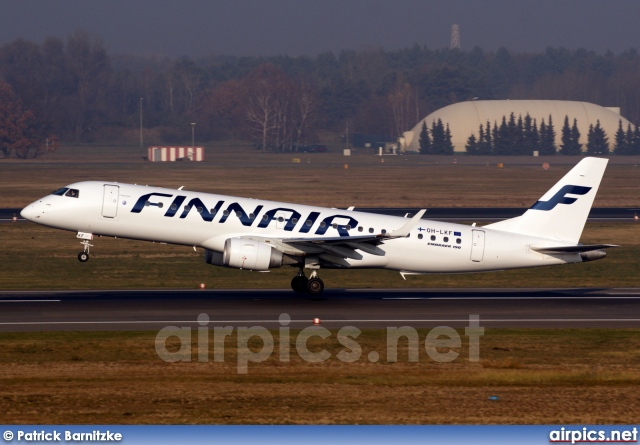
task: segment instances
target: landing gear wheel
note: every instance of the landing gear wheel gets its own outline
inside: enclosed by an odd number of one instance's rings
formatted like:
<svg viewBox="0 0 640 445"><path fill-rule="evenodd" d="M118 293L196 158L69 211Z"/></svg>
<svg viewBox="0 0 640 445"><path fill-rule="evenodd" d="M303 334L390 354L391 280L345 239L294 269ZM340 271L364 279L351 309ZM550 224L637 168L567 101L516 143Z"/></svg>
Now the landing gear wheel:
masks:
<svg viewBox="0 0 640 445"><path fill-rule="evenodd" d="M80 252L78 255L78 260L81 262L87 262L89 259L89 254L86 252Z"/></svg>
<svg viewBox="0 0 640 445"><path fill-rule="evenodd" d="M304 275L294 277L291 282L291 286L293 290L297 293L306 293L307 291L307 284L308 280Z"/></svg>
<svg viewBox="0 0 640 445"><path fill-rule="evenodd" d="M322 293L324 289L324 284L322 280L320 278L314 277L315 278L310 278L307 283L307 291L310 295L315 296L316 296Z"/></svg>

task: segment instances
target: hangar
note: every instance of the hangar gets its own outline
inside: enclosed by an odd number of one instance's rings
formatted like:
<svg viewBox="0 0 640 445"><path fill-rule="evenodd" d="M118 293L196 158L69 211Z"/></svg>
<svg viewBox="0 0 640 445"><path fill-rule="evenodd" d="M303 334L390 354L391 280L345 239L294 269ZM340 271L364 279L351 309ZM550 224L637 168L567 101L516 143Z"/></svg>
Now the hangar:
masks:
<svg viewBox="0 0 640 445"><path fill-rule="evenodd" d="M400 146L406 151L419 152L419 139L422 123L426 122L428 128L440 118L444 125L449 125L454 152L466 152L465 146L470 135L478 135L480 124L485 126L488 120L492 125L501 123L503 116L508 120L512 112L516 118L520 116L524 117L528 114L540 124L543 118L547 125L551 114L556 135L556 145L559 149L561 142L561 132L565 117L568 116L571 125L575 117L580 134L580 142L585 149L590 124L596 125L598 119L609 139L610 149L612 149L615 135L621 120L625 131L630 122L620 115L620 107L603 107L592 103L572 101L548 100L477 100L453 104L440 109L430 114L423 119L411 130L404 133L400 140ZM632 123L631 127L636 128Z"/></svg>

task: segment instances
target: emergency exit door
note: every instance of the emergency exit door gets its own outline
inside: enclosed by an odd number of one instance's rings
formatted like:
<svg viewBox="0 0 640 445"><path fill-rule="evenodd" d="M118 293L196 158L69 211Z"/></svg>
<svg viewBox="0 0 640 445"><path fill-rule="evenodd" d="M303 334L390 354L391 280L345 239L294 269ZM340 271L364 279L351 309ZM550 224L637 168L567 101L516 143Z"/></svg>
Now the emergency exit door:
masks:
<svg viewBox="0 0 640 445"><path fill-rule="evenodd" d="M103 217L110 218L115 218L117 215L118 204L119 194L119 186L109 185L104 185L104 190L102 212Z"/></svg>

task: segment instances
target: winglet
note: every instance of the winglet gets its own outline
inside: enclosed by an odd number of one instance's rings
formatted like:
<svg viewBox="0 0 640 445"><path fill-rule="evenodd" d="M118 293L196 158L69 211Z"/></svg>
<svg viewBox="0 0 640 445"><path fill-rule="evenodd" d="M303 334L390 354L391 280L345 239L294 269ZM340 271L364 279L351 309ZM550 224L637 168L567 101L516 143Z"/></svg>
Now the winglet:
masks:
<svg viewBox="0 0 640 445"><path fill-rule="evenodd" d="M386 237L393 238L399 238L406 237L411 231L418 223L418 222L426 212L426 209L422 209L414 215L409 221L400 228L388 234Z"/></svg>

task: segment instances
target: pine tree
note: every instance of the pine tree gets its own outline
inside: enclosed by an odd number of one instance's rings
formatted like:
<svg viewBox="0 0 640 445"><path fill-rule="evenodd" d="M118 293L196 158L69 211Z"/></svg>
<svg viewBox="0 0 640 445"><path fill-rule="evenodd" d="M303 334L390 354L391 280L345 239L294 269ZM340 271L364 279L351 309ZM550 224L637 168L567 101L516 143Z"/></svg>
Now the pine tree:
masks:
<svg viewBox="0 0 640 445"><path fill-rule="evenodd" d="M565 115L565 120L561 132L561 151L560 149L561 154L566 155L571 154L572 143L571 134L571 129L569 125L569 120L568 115Z"/></svg>
<svg viewBox="0 0 640 445"><path fill-rule="evenodd" d="M566 154L573 155L580 155L582 152L582 144L579 142L581 134L580 133L577 124L577 120L575 117L573 123L571 130L571 136L572 146L570 152Z"/></svg>
<svg viewBox="0 0 640 445"><path fill-rule="evenodd" d="M447 122L445 133L444 135L445 135L443 147L443 154L449 155L453 155L454 149L454 147L452 143L452 136L449 125Z"/></svg>
<svg viewBox="0 0 640 445"><path fill-rule="evenodd" d="M431 148L432 144L427 127L426 123L423 119L419 140L420 150L420 154L431 154Z"/></svg>
<svg viewBox="0 0 640 445"><path fill-rule="evenodd" d="M479 150L478 143L474 134L471 134L469 137L465 146L466 152L469 155L477 155Z"/></svg>
<svg viewBox="0 0 640 445"><path fill-rule="evenodd" d="M622 127L622 122L623 121L619 120L619 126L617 131L615 135L614 150L615 155L625 155L629 154L629 145L627 144L627 140L625 132Z"/></svg>
<svg viewBox="0 0 640 445"><path fill-rule="evenodd" d="M532 129L531 138L532 142L531 145L532 151L538 151L539 153L540 147L540 134L538 129L537 120L533 118Z"/></svg>
<svg viewBox="0 0 640 445"><path fill-rule="evenodd" d="M640 155L640 126L636 126L636 127L633 134L632 150L632 154L636 155Z"/></svg>
<svg viewBox="0 0 640 445"><path fill-rule="evenodd" d="M541 155L552 155L556 154L555 136L555 132L553 124L552 116L549 114L549 124L544 126L544 119L541 124L540 135L540 149L539 151Z"/></svg>
<svg viewBox="0 0 640 445"><path fill-rule="evenodd" d="M484 140L480 140L480 150L482 155L490 155L494 153L493 141L490 121L487 121L486 126L486 130L484 134Z"/></svg>
<svg viewBox="0 0 640 445"><path fill-rule="evenodd" d="M431 128L432 142L432 154L447 154L445 129L441 119L438 119L438 121L433 123Z"/></svg>
<svg viewBox="0 0 640 445"><path fill-rule="evenodd" d="M507 122L505 116L503 116L502 121L499 127L494 126L494 144L495 154L500 155L507 155L511 154L510 150L509 141L509 131Z"/></svg>
<svg viewBox="0 0 640 445"><path fill-rule="evenodd" d="M527 113L524 119L522 129L522 153L532 153L537 149L534 146L532 120L531 116Z"/></svg>
<svg viewBox="0 0 640 445"><path fill-rule="evenodd" d="M636 154L640 153L638 150L634 136L634 132L631 128L631 124L629 122L628 124L625 139L628 149L630 154Z"/></svg>
<svg viewBox="0 0 640 445"><path fill-rule="evenodd" d="M598 155L607 154L609 150L608 139L598 120L596 126L590 125L589 130L588 137L587 150L588 154L593 155Z"/></svg>

